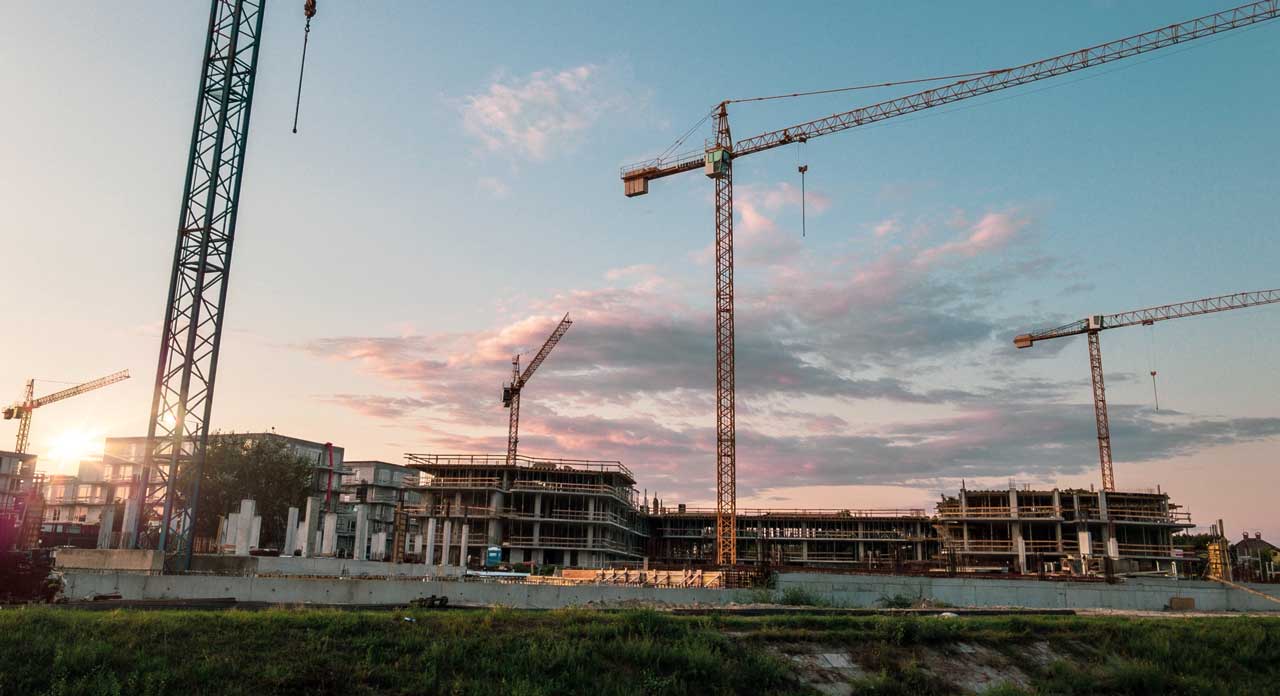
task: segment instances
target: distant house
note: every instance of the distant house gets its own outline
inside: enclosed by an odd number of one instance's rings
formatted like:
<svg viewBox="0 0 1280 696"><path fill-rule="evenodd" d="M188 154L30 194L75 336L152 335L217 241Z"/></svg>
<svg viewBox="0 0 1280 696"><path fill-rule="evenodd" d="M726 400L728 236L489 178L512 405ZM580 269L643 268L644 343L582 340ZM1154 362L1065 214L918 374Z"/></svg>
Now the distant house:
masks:
<svg viewBox="0 0 1280 696"><path fill-rule="evenodd" d="M1235 576L1237 580L1250 581L1275 582L1280 578L1280 548L1262 539L1260 532L1255 532L1253 538L1245 531L1242 540L1231 546L1231 551L1235 561Z"/></svg>
<svg viewBox="0 0 1280 696"><path fill-rule="evenodd" d="M1249 536L1248 532L1244 532L1243 539L1230 547L1239 562L1245 559L1254 559L1266 562L1280 562L1280 548L1262 539L1260 532L1255 532L1253 537Z"/></svg>

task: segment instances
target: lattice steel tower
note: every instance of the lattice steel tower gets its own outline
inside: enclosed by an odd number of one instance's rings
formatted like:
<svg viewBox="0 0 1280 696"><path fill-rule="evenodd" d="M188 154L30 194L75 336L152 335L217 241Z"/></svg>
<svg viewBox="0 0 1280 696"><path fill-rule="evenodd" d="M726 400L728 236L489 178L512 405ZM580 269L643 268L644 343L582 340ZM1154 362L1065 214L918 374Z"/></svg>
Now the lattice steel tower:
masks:
<svg viewBox="0 0 1280 696"><path fill-rule="evenodd" d="M157 531L139 536L138 546L174 552L173 568L188 569L191 560L194 517L211 413L253 95L265 0L213 0L210 16L163 329L141 486L140 529L147 529L146 519L158 522Z"/></svg>

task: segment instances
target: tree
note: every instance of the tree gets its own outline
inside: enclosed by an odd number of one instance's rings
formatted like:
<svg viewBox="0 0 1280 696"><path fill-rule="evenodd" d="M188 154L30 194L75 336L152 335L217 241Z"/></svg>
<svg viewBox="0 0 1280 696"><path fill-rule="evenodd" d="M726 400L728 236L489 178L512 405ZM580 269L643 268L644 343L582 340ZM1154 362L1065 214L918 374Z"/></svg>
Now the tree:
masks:
<svg viewBox="0 0 1280 696"><path fill-rule="evenodd" d="M289 507L302 505L310 490L312 472L309 460L292 452L285 441L270 436L254 438L228 433L218 433L210 437L205 459L197 509L196 532L197 537L213 537L217 534L219 516L238 511L241 499L255 499L255 514L262 516L260 547L283 547Z"/></svg>

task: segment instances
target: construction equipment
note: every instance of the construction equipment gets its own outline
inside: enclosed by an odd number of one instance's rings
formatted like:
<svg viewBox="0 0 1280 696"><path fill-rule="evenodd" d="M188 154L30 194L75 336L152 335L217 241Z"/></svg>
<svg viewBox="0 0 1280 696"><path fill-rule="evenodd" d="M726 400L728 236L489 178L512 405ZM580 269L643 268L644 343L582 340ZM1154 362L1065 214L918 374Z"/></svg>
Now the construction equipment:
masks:
<svg viewBox="0 0 1280 696"><path fill-rule="evenodd" d="M1063 326L1016 336L1013 344L1020 349L1030 347L1039 341L1087 334L1088 342L1093 396L1103 491L1115 491L1108 415L1100 350L1099 334L1102 330L1141 325L1149 326L1159 321L1195 316L1280 302L1280 289L1244 292L1172 304L1109 315L1094 315Z"/></svg>
<svg viewBox="0 0 1280 696"><path fill-rule="evenodd" d="M27 381L23 399L2 411L4 420L20 419L15 449L15 453L24 454L28 446L33 411L37 408L54 403L128 379L130 374L125 370L38 398L34 397L35 379ZM34 548L38 543L39 525L44 511L44 502L35 472L35 458L23 460L18 473L18 489L25 492L19 504L20 509L17 521L17 550Z"/></svg>
<svg viewBox="0 0 1280 696"><path fill-rule="evenodd" d="M37 408L65 400L130 378L129 371L125 370L34 399L34 379L27 381L23 400L3 410L4 420L20 419L15 451L17 453L25 453L29 443L29 436L33 411Z"/></svg>
<svg viewBox="0 0 1280 696"><path fill-rule="evenodd" d="M571 326L572 322L567 312L522 374L519 369L519 354L513 357L512 381L503 388L502 397L503 405L509 409L509 434L506 461L507 465L514 465L517 453L520 400L522 389Z"/></svg>
<svg viewBox="0 0 1280 696"><path fill-rule="evenodd" d="M736 439L734 371L733 176L733 160L792 143L796 143L1041 80L1078 71L1280 17L1280 0L1264 0L1100 45L1011 68L973 74L951 84L735 141L730 132L727 108L728 104L774 97L721 101L714 109L715 136L702 151L671 155L624 167L621 172L626 197L645 195L652 180L700 169L715 182L715 246L717 410L717 563L733 564L736 560ZM780 98L819 93L813 92L775 97Z"/></svg>
<svg viewBox="0 0 1280 696"><path fill-rule="evenodd" d="M137 518L130 521L130 534L146 525L147 517L158 522L157 536L137 534L137 545L175 552L173 568L189 569L203 460L207 445L231 260L266 0L212 0L204 50L199 88L163 326L141 483L136 494L140 499ZM187 491L176 490L180 478L188 482Z"/></svg>

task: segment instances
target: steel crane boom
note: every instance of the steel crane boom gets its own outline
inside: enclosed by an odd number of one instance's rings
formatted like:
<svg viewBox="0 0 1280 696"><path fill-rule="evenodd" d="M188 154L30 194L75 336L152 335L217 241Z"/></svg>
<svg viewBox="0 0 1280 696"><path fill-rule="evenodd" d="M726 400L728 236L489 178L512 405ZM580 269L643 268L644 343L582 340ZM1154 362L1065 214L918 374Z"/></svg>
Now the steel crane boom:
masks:
<svg viewBox="0 0 1280 696"><path fill-rule="evenodd" d="M715 181L717 392L717 538L716 559L719 564L736 564L736 431L734 383L733 222L732 167L736 158L967 99L1104 64L1280 17L1280 0L1263 0L1088 48L962 80L947 85L734 141L730 132L727 107L733 100L722 101L714 111L715 136L702 151L673 155L623 167L621 173L626 197L648 194L648 181L700 169Z"/></svg>
<svg viewBox="0 0 1280 696"><path fill-rule="evenodd" d="M521 374L519 367L519 355L513 356L512 382L503 389L503 403L509 410L509 435L506 461L508 465L514 464L517 453L520 400L521 391L573 323L567 313L549 336L533 359Z"/></svg>
<svg viewBox="0 0 1280 696"><path fill-rule="evenodd" d="M16 418L20 419L19 430L15 449L16 453L25 453L28 445L32 411L37 408L57 402L122 381L130 377L129 372L125 370L97 379L93 380L38 398L34 398L34 380L28 380L23 401L3 410L3 419L8 420Z"/></svg>
<svg viewBox="0 0 1280 696"><path fill-rule="evenodd" d="M1236 293L1108 315L1094 315L1066 325L1016 336L1013 344L1020 349L1030 347L1041 341L1086 334L1088 339L1092 387L1103 490L1110 491L1115 489L1108 414L1099 338L1099 333L1104 330L1139 325L1151 325L1159 321L1189 317L1280 302L1280 289Z"/></svg>

